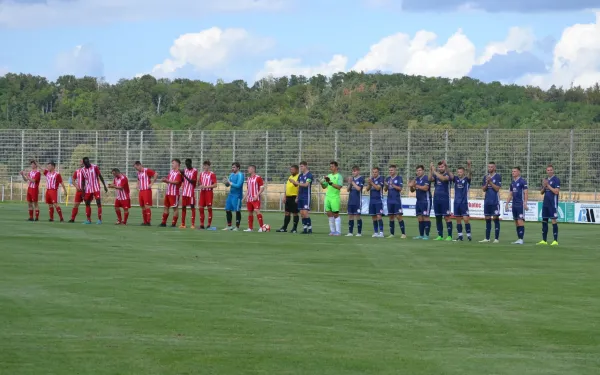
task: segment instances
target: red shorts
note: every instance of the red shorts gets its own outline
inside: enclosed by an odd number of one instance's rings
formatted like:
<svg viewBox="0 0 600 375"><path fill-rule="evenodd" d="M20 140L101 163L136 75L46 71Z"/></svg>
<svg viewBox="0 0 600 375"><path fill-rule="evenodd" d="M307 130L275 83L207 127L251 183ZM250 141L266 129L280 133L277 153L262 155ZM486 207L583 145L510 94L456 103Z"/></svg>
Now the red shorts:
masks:
<svg viewBox="0 0 600 375"><path fill-rule="evenodd" d="M46 204L50 204L48 205L54 204L58 202L57 195L58 197L57 190L46 190L45 199Z"/></svg>
<svg viewBox="0 0 600 375"><path fill-rule="evenodd" d="M170 195L166 195L164 199L164 207L170 208L174 208L178 207L179 201L179 196Z"/></svg>
<svg viewBox="0 0 600 375"><path fill-rule="evenodd" d="M84 198L85 201L88 202L94 200L99 200L101 196L99 191L95 192L89 193L85 193Z"/></svg>
<svg viewBox="0 0 600 375"><path fill-rule="evenodd" d="M37 203L39 199L39 189L33 188L28 188L27 193L27 202L32 203Z"/></svg>
<svg viewBox="0 0 600 375"><path fill-rule="evenodd" d="M84 193L81 191L76 191L74 199L75 204L76 203L80 203L84 201Z"/></svg>
<svg viewBox="0 0 600 375"><path fill-rule="evenodd" d="M211 207L213 204L213 190L201 190L200 192L199 207Z"/></svg>
<svg viewBox="0 0 600 375"><path fill-rule="evenodd" d="M116 209L119 208L127 209L131 208L131 204L130 199L126 199L128 200L115 200L115 202L114 206Z"/></svg>
<svg viewBox="0 0 600 375"><path fill-rule="evenodd" d="M152 206L152 190L141 190L143 191L139 191L139 205L142 207L146 206L148 207Z"/></svg>
<svg viewBox="0 0 600 375"><path fill-rule="evenodd" d="M247 210L250 212L257 210L260 210L261 203L260 200L256 200L258 201L251 201L253 202L248 201L247 204Z"/></svg>
<svg viewBox="0 0 600 375"><path fill-rule="evenodd" d="M194 197L181 196L182 203L182 207L186 207L194 205L195 200Z"/></svg>

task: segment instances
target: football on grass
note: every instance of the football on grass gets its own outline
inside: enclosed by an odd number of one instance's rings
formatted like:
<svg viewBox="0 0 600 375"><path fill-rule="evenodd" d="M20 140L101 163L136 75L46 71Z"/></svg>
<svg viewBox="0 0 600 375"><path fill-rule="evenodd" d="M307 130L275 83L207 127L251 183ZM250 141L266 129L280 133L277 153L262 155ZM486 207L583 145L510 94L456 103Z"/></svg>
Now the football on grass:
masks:
<svg viewBox="0 0 600 375"><path fill-rule="evenodd" d="M270 232L271 228L269 224L264 224L261 228L263 232Z"/></svg>

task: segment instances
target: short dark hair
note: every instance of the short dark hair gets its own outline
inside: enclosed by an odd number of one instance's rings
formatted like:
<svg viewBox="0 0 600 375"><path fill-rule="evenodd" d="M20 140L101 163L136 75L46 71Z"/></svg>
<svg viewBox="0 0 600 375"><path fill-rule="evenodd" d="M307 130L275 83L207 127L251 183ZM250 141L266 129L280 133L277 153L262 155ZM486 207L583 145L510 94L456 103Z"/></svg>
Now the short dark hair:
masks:
<svg viewBox="0 0 600 375"><path fill-rule="evenodd" d="M186 158L184 162L186 163L184 164L188 164L188 162L191 166L192 162L192 159L188 158Z"/></svg>
<svg viewBox="0 0 600 375"><path fill-rule="evenodd" d="M140 166L143 164L139 161L135 161L134 163L134 167L135 166L141 165Z"/></svg>
<svg viewBox="0 0 600 375"><path fill-rule="evenodd" d="M306 161L302 161L301 160L300 165L305 166L307 166L308 165Z"/></svg>
<svg viewBox="0 0 600 375"><path fill-rule="evenodd" d="M290 168L293 168L297 170L299 169L299 166L295 164L290 166L292 167Z"/></svg>
<svg viewBox="0 0 600 375"><path fill-rule="evenodd" d="M554 166L552 164L548 164L547 167L548 168L553 168L554 170Z"/></svg>
<svg viewBox="0 0 600 375"><path fill-rule="evenodd" d="M465 168L461 166L462 167L458 167L457 170L465 170Z"/></svg>
<svg viewBox="0 0 600 375"><path fill-rule="evenodd" d="M172 163L174 161L178 163L178 164L182 164L181 163L180 159L176 158L174 158L173 160L172 158Z"/></svg>
<svg viewBox="0 0 600 375"><path fill-rule="evenodd" d="M439 166L443 165L445 163L442 161L440 161L436 164Z"/></svg>
<svg viewBox="0 0 600 375"><path fill-rule="evenodd" d="M238 168L239 170L240 166L240 163L238 162L234 162L230 165L233 166L234 166Z"/></svg>
<svg viewBox="0 0 600 375"><path fill-rule="evenodd" d="M336 167L337 167L339 166L337 161L333 161L333 160L328 164L333 165Z"/></svg>
<svg viewBox="0 0 600 375"><path fill-rule="evenodd" d="M379 173L381 171L380 167L376 166L371 169L373 170L377 170Z"/></svg>
<svg viewBox="0 0 600 375"><path fill-rule="evenodd" d="M56 164L52 161L51 161L46 164L51 165L54 167L56 167Z"/></svg>
<svg viewBox="0 0 600 375"><path fill-rule="evenodd" d="M112 171L113 172L117 173L121 173L119 169L117 168L113 168Z"/></svg>
<svg viewBox="0 0 600 375"><path fill-rule="evenodd" d="M490 165L496 165L496 163L492 161L492 162L487 163Z"/></svg>
<svg viewBox="0 0 600 375"><path fill-rule="evenodd" d="M89 157L85 157L81 160L85 163L89 163Z"/></svg>
<svg viewBox="0 0 600 375"><path fill-rule="evenodd" d="M31 164L35 163L35 160L33 159L32 158L29 162L29 164Z"/></svg>
<svg viewBox="0 0 600 375"><path fill-rule="evenodd" d="M517 169L520 173L521 171L521 167L517 166L513 167L513 169Z"/></svg>
<svg viewBox="0 0 600 375"><path fill-rule="evenodd" d="M353 172L354 171L360 170L359 166L355 165L352 167Z"/></svg>
<svg viewBox="0 0 600 375"><path fill-rule="evenodd" d="M202 163L204 164L202 165L211 166L211 164L210 160L206 160Z"/></svg>
<svg viewBox="0 0 600 375"><path fill-rule="evenodd" d="M397 165L393 164L392 164L388 166L390 167L388 168L392 168L397 169Z"/></svg>
<svg viewBox="0 0 600 375"><path fill-rule="evenodd" d="M424 171L425 167L422 165L417 165L416 169L423 169Z"/></svg>
<svg viewBox="0 0 600 375"><path fill-rule="evenodd" d="M251 164L247 167L252 168L256 171L257 168L256 165Z"/></svg>

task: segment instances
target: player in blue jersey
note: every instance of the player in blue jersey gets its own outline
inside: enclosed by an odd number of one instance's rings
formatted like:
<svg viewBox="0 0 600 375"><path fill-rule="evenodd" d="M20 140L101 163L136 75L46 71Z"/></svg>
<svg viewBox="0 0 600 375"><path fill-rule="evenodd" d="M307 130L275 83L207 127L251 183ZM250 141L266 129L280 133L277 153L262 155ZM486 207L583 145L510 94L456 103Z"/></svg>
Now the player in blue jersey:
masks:
<svg viewBox="0 0 600 375"><path fill-rule="evenodd" d="M312 186L313 176L309 169L308 165L306 161L302 161L300 164L300 175L295 183L299 187L298 192L297 204L300 214L303 227L303 230L302 234L308 234L312 233L312 222L310 216L311 195L312 193L311 188Z"/></svg>
<svg viewBox="0 0 600 375"><path fill-rule="evenodd" d="M357 237L362 236L362 220L361 216L362 202L362 193L365 182L364 177L360 175L360 168L357 166L352 166L352 176L348 178L348 182L347 189L349 193L348 204L349 228L348 237L354 236L353 235L355 220L357 224Z"/></svg>
<svg viewBox="0 0 600 375"><path fill-rule="evenodd" d="M482 189L485 193L484 202L484 214L486 222L486 238L478 242L483 243L489 243L490 239L492 224L492 217L495 225L495 238L494 243L499 243L500 225L500 191L502 184L502 178L496 171L496 166L494 162L490 162L488 165L488 174L483 178Z"/></svg>
<svg viewBox="0 0 600 375"><path fill-rule="evenodd" d="M433 208L435 213L438 236L435 241L444 241L443 232L443 220L445 220L447 228L447 234L446 241L452 241L452 233L453 227L451 218L450 203L450 193L451 183L455 177L448 170L447 165L445 161L439 161L437 167L437 172L434 168L434 163L430 163L430 170L429 181L434 183L435 189L433 200Z"/></svg>
<svg viewBox="0 0 600 375"><path fill-rule="evenodd" d="M552 165L548 165L546 169L547 178L542 181L542 187L540 192L543 196L542 217L542 233L543 239L537 244L542 245L547 245L548 224L549 220L552 220L553 230L553 235L554 239L550 246L558 246L558 205L560 189L560 180L554 173L554 169Z"/></svg>
<svg viewBox="0 0 600 375"><path fill-rule="evenodd" d="M387 238L393 238L395 234L395 220L397 217L402 234L401 238L406 239L405 228L405 224L403 218L403 212L401 198L401 194L403 186L403 181L402 177L398 175L398 169L396 165L390 165L388 170L389 174L385 181L384 190L388 193L387 198L387 203L389 222L390 234Z"/></svg>
<svg viewBox="0 0 600 375"><path fill-rule="evenodd" d="M419 236L412 238L414 239L425 240L429 240L430 226L431 194L431 184L427 175L424 174L425 170L423 164L416 167L416 179L409 181L409 187L411 192L416 192L416 205L415 209L417 218L419 225Z"/></svg>
<svg viewBox="0 0 600 375"><path fill-rule="evenodd" d="M369 214L372 218L374 233L371 237L375 238L384 238L382 214L383 216L383 201L382 196L384 184L384 178L380 174L380 167L376 167L372 169L372 175L367 181L367 190L370 194L369 205Z"/></svg>
<svg viewBox="0 0 600 375"><path fill-rule="evenodd" d="M525 226L524 228L525 216L525 211L528 210L527 204L528 200L528 188L527 181L521 177L521 171L520 167L514 167L512 170L512 179L509 192L505 206L505 210L508 211L510 202L512 201L512 215L515 222L518 239L513 244L523 245Z"/></svg>
<svg viewBox="0 0 600 375"><path fill-rule="evenodd" d="M471 161L467 160L467 169L459 167L453 181L454 185L455 198L454 199L454 216L456 219L457 234L458 236L456 241L463 241L462 223L464 219L468 241L472 241L471 233L471 229L468 203L470 186L472 179Z"/></svg>
<svg viewBox="0 0 600 375"><path fill-rule="evenodd" d="M240 163L234 162L231 166L231 174L223 180L225 186L230 188L230 190L226 200L226 204L225 211L226 209L227 227L223 230L229 230L238 231L241 223L241 202L243 194L243 187L245 179L244 175L240 170ZM235 227L232 226L232 214L234 211L236 215Z"/></svg>

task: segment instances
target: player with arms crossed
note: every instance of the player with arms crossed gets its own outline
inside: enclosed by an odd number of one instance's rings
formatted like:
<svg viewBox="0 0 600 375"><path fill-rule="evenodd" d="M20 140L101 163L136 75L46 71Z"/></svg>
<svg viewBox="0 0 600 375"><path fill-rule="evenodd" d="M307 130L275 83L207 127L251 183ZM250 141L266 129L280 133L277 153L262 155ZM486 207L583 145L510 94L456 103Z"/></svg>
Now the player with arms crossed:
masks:
<svg viewBox="0 0 600 375"><path fill-rule="evenodd" d="M20 173L24 181L28 183L28 187L26 199L27 199L29 211L29 217L28 221L39 221L39 187L41 176L37 163L34 159L30 161L31 169L26 175L25 171L21 171ZM35 214L35 220L34 217L34 212Z"/></svg>
<svg viewBox="0 0 600 375"><path fill-rule="evenodd" d="M509 192L505 205L505 209L507 212L511 201L512 201L512 211L513 219L515 222L518 239L513 244L523 245L525 226L524 228L525 215L525 211L528 210L527 204L528 200L528 190L527 181L521 177L521 171L520 167L514 167L512 170L512 179Z"/></svg>
<svg viewBox="0 0 600 375"><path fill-rule="evenodd" d="M203 162L203 171L198 178L198 187L200 191L199 202L200 224L199 229L205 229L204 222L205 224L205 215L204 208L207 208L208 214L208 229L212 228L212 209L214 193L213 192L217 185L217 178L214 172L211 171L211 163L208 159Z"/></svg>
<svg viewBox="0 0 600 375"><path fill-rule="evenodd" d="M454 175L448 171L447 165L445 161L439 161L437 167L437 172L434 168L434 163L430 163L430 173L429 180L435 184L435 190L433 198L433 204L436 220L436 225L438 236L435 241L444 241L443 232L443 220L446 220L447 234L446 241L453 241L452 233L453 227L451 218L450 203L450 194L451 182L454 178Z"/></svg>
<svg viewBox="0 0 600 375"><path fill-rule="evenodd" d="M416 169L416 179L409 181L409 187L411 192L416 192L416 203L415 210L419 226L419 236L412 238L419 240L428 240L430 231L430 220L431 198L431 183L428 176L424 174L424 165L418 165Z"/></svg>
<svg viewBox="0 0 600 375"><path fill-rule="evenodd" d="M364 178L360 174L360 170L358 166L352 166L352 176L348 178L348 184L347 189L349 193L348 204L348 214L349 218L348 223L349 227L349 231L347 235L349 237L353 236L355 220L357 223L357 237L362 236L362 220L361 216L362 204L362 193L365 182Z"/></svg>
<svg viewBox="0 0 600 375"><path fill-rule="evenodd" d="M54 221L54 212L55 208L59 216L60 222L64 222L62 211L58 203L58 189L59 185L62 186L63 192L66 196L66 188L63 181L62 177L59 173L55 171L55 166L56 166L54 162L49 162L46 168L43 173L46 179L46 189L45 200L49 207L49 221L52 222Z"/></svg>
<svg viewBox="0 0 600 375"><path fill-rule="evenodd" d="M152 186L155 182L158 176L154 170L144 167L140 161L135 161L134 166L137 172L137 176L138 184L137 182L139 204L141 208L143 221L141 226L151 226L151 219L152 213L151 209L152 205Z"/></svg>
<svg viewBox="0 0 600 375"><path fill-rule="evenodd" d="M472 241L468 202L470 186L472 179L471 161L468 159L466 174L464 168L460 166L457 170L457 173L454 177L454 189L455 193L454 204L454 217L456 218L457 226L456 224L458 237L456 241L463 241L463 227L462 223L464 219L468 241Z"/></svg>
<svg viewBox="0 0 600 375"><path fill-rule="evenodd" d="M71 185L75 187L74 205L69 223L74 223L79 209L80 203L84 202L85 188L85 179L83 173L83 161L80 161L80 165L78 169L75 170L71 179Z"/></svg>
<svg viewBox="0 0 600 375"><path fill-rule="evenodd" d="M537 244L542 245L547 245L548 225L549 220L552 219L553 231L553 237L554 239L550 246L558 246L558 205L560 189L560 180L554 173L554 169L552 165L547 165L546 172L548 177L542 181L542 187L540 192L543 196L542 217L542 240Z"/></svg>
<svg viewBox="0 0 600 375"><path fill-rule="evenodd" d="M127 221L129 216L129 209L131 208L130 191L128 179L124 174L123 175L117 167L112 170L112 174L114 178L112 184L109 184L109 188L115 189L115 200L114 207L117 217L117 221L114 225L127 225ZM123 209L123 215L122 217L121 209Z"/></svg>
<svg viewBox="0 0 600 375"><path fill-rule="evenodd" d="M395 219L397 218L402 235L401 236L402 240L406 238L405 229L405 224L403 218L403 211L402 207L401 194L403 186L403 181L402 177L398 175L398 169L396 165L390 165L388 169L389 175L385 180L384 189L388 194L387 197L387 202L389 222L390 234L389 238L393 238L395 234Z"/></svg>
<svg viewBox="0 0 600 375"><path fill-rule="evenodd" d="M292 165L290 168L290 175L287 180L285 186L284 211L284 225L276 232L286 232L292 216L293 214L293 227L290 233L297 233L297 228L299 221L297 199L298 201L298 185L297 183L299 175L299 169L298 165Z"/></svg>
<svg viewBox="0 0 600 375"><path fill-rule="evenodd" d="M241 223L241 202L243 194L243 187L245 178L243 173L240 170L240 162L233 162L231 168L231 173L228 178L223 179L226 187L230 187L230 190L226 200L226 206L225 208L226 212L227 226L224 230L238 231ZM236 223L235 227L232 226L233 212L236 214Z"/></svg>
<svg viewBox="0 0 600 375"><path fill-rule="evenodd" d="M263 220L263 216L260 211L261 201L260 199L265 187L263 179L258 175L256 173L256 166L251 164L248 168L247 191L246 195L243 197L242 202L247 201L248 219L248 228L245 232L253 232L254 216L255 212L259 224L259 228L258 232L262 232L262 228L264 224Z"/></svg>
<svg viewBox="0 0 600 375"><path fill-rule="evenodd" d="M83 168L83 174L85 181L85 192L84 199L86 207L86 220L83 224L91 224L91 203L92 199L95 199L97 206L97 213L98 219L97 224L102 224L102 208L99 181L101 181L104 188L105 193L107 193L108 189L101 173L97 165L91 164L88 157L84 157L83 160L84 167Z"/></svg>
<svg viewBox="0 0 600 375"><path fill-rule="evenodd" d="M302 217L303 230L302 234L312 234L312 222L310 216L310 210L313 176L309 169L308 165L306 161L302 161L300 164L300 175L296 183L292 182L293 184L298 186L298 199L297 204L300 211L301 219Z"/></svg>
<svg viewBox="0 0 600 375"><path fill-rule="evenodd" d="M383 238L384 236L382 214L383 216L383 200L382 195L384 184L384 178L380 174L380 167L373 167L371 177L367 181L367 185L366 189L369 193L369 215L371 216L374 230L373 238Z"/></svg>
<svg viewBox="0 0 600 375"><path fill-rule="evenodd" d="M164 209L162 217L162 221L159 227L166 227L169 214L169 209L172 208L173 212L171 227L176 227L179 215L178 210L181 184L183 179L181 175L180 168L181 161L176 158L171 161L171 169L168 176L161 179L161 182L167 184L166 194L164 200Z"/></svg>
<svg viewBox="0 0 600 375"><path fill-rule="evenodd" d="M184 161L186 167L181 173L183 181L181 192L182 196L182 220L180 228L185 230L186 226L186 218L187 212L186 208L189 206L191 209L191 229L195 229L195 220L196 216L195 205L195 189L198 179L198 170L192 166L192 160L188 158Z"/></svg>
<svg viewBox="0 0 600 375"><path fill-rule="evenodd" d="M499 192L502 185L502 176L496 173L496 166L494 162L488 163L488 174L483 178L482 189L485 193L484 202L484 214L486 222L486 235L485 239L478 242L483 243L489 243L490 241L492 217L495 225L495 238L494 243L499 243L500 227L500 221L499 217L500 213L500 196Z"/></svg>
<svg viewBox="0 0 600 375"><path fill-rule="evenodd" d="M341 219L339 215L341 203L340 192L342 187L343 181L342 177L338 170L339 164L335 161L330 161L330 174L319 181L323 189L326 189L325 204L325 210L329 220L330 236L341 236Z"/></svg>

